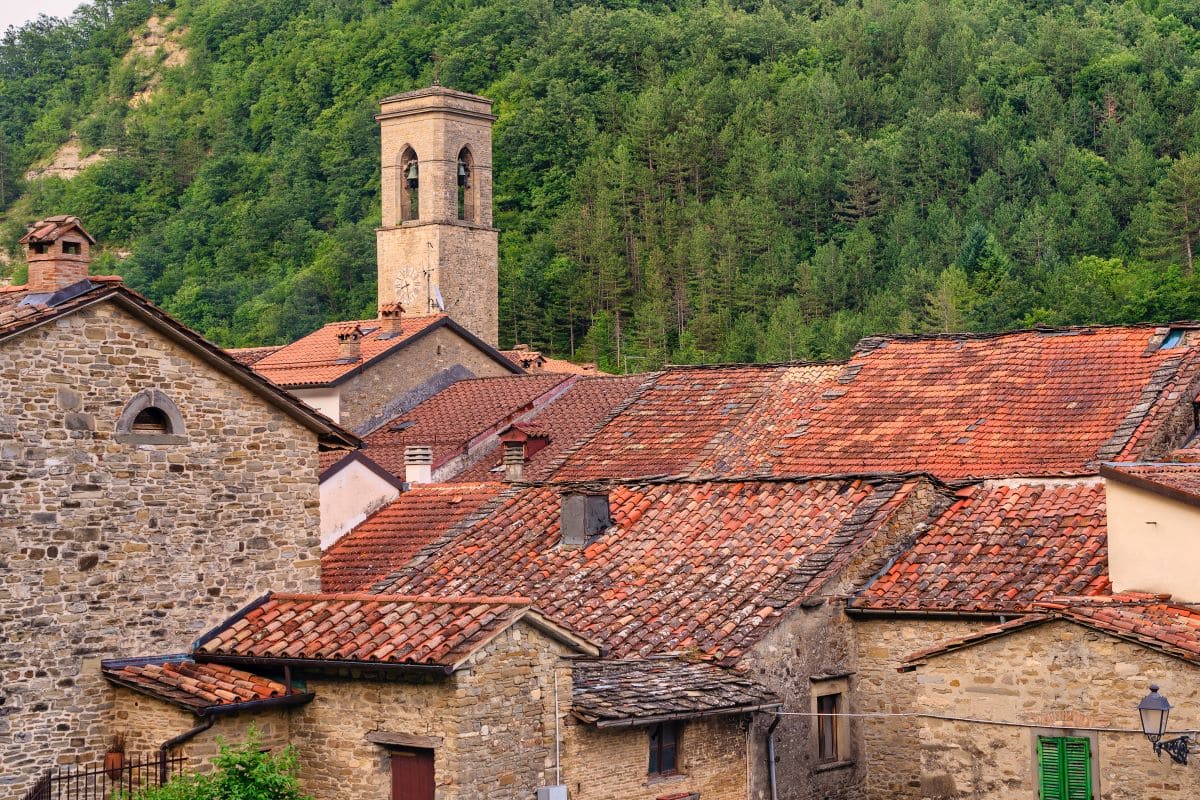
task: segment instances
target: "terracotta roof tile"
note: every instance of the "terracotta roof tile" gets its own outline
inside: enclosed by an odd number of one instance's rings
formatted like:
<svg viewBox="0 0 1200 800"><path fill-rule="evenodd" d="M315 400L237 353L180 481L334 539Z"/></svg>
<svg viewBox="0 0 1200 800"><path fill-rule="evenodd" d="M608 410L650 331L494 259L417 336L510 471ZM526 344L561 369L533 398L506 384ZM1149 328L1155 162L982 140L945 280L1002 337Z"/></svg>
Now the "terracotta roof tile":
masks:
<svg viewBox="0 0 1200 800"><path fill-rule="evenodd" d="M689 474L707 460L720 461L721 453L732 444L728 438L741 420L752 426L751 410L775 386L788 377L788 385L820 381L837 373L838 367L821 365L796 367L760 366L691 367L672 368L649 378L646 386L619 414L568 457L553 477L565 481L604 478L635 478Z"/></svg>
<svg viewBox="0 0 1200 800"><path fill-rule="evenodd" d="M252 347L225 349L228 354L244 366L252 366L268 356L280 350L284 346L263 346L261 347Z"/></svg>
<svg viewBox="0 0 1200 800"><path fill-rule="evenodd" d="M504 426L515 416L533 409L536 403L544 402L555 389L573 378L565 375L540 374L467 379L458 381L406 412L394 418L363 438L367 455L385 469L403 480L405 473L404 455L407 445L430 445L433 450L433 465L435 470L449 459L466 452L476 438L495 431Z"/></svg>
<svg viewBox="0 0 1200 800"><path fill-rule="evenodd" d="M879 482L856 480L667 482L617 485L609 493L614 526L583 549L560 547L560 486L512 487L486 508L478 521L452 530L375 588L380 591L447 595L516 593L533 598L539 608L601 642L612 656L624 658L692 650L719 659L736 659L787 610L818 590L848 562L913 491L916 481Z"/></svg>
<svg viewBox="0 0 1200 800"><path fill-rule="evenodd" d="M1184 502L1200 505L1200 463L1189 462L1185 463L1121 463L1107 464L1102 467L1103 476L1168 495Z"/></svg>
<svg viewBox="0 0 1200 800"><path fill-rule="evenodd" d="M195 651L197 659L219 658L342 662L414 667L437 667L449 673L495 635L534 612L526 598L463 596L453 598L375 594L272 594L238 614L200 640Z"/></svg>
<svg viewBox="0 0 1200 800"><path fill-rule="evenodd" d="M129 659L102 662L102 672L108 680L196 712L202 712L212 708L288 697L287 686L280 682L221 664L198 663L186 656L166 656L161 658ZM311 694L294 691L290 694L298 699L311 699Z"/></svg>
<svg viewBox="0 0 1200 800"><path fill-rule="evenodd" d="M4 287L0 294L0 334L16 331L69 312L79 307L95 301L113 291L122 282L118 276L90 276L85 284L69 287L64 291L52 294L31 292L23 285Z"/></svg>
<svg viewBox="0 0 1200 800"><path fill-rule="evenodd" d="M661 657L645 659L625 660L577 661L572 664L573 695L571 712L582 721L602 727L730 713L780 705L779 698L768 689L741 673L708 663Z"/></svg>
<svg viewBox="0 0 1200 800"><path fill-rule="evenodd" d="M644 477L661 474L740 475L902 474L925 471L946 480L1023 475L1074 475L1095 473L1101 461L1137 459L1162 437L1170 417L1200 375L1200 347L1186 344L1159 350L1166 328L1124 327L1026 331L1004 334L866 339L847 364L786 367L679 368L666 371L632 404L567 458L554 477L565 480Z"/></svg>
<svg viewBox="0 0 1200 800"><path fill-rule="evenodd" d="M368 518L324 552L321 559L321 589L329 593L361 590L402 566L423 547L476 512L487 502L497 497L504 488L503 484L457 484L416 486L402 495L401 501L391 503Z"/></svg>
<svg viewBox="0 0 1200 800"><path fill-rule="evenodd" d="M778 474L927 471L944 479L993 476L1071 474L1096 471L1098 462L1140 452L1156 433L1184 387L1196 378L1200 364L1200 347L1155 348L1163 330L1145 326L1022 332L988 336L947 336L872 340L853 357L838 381L821 392L774 391L756 415L777 434L772 440L751 437L751 445L729 465L745 471L767 463Z"/></svg>
<svg viewBox="0 0 1200 800"><path fill-rule="evenodd" d="M530 434L548 438L547 444L527 458L522 480L537 481L548 479L564 453L581 442L585 436L603 422L618 405L629 398L646 380L646 375L580 378L563 392L543 405L520 417L515 425ZM481 481L502 479L500 444L494 443L483 451L472 465L451 479L457 481Z"/></svg>
<svg viewBox="0 0 1200 800"><path fill-rule="evenodd" d="M1108 594L1105 492L1102 481L987 483L961 489L957 498L886 571L867 586L851 606L868 610L939 611L991 613L1030 612L1035 601L1062 594Z"/></svg>
<svg viewBox="0 0 1200 800"><path fill-rule="evenodd" d="M377 320L347 321L330 323L293 343L284 346L253 364L255 371L280 386L294 387L327 385L360 368L367 362L403 345L428 328L448 318L445 314L420 316L404 315L401 324L401 332L397 335L389 334ZM339 360L338 332L357 325L363 334L360 344L360 358L350 362Z"/></svg>

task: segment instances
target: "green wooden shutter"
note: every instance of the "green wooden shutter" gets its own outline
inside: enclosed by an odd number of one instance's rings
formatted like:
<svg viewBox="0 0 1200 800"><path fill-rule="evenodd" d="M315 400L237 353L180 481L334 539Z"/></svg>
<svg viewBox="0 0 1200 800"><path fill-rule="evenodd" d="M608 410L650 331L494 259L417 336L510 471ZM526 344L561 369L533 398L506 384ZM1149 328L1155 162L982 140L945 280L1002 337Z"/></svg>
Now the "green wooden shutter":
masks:
<svg viewBox="0 0 1200 800"><path fill-rule="evenodd" d="M1067 800L1063 790L1061 775L1062 739L1048 738L1039 737L1037 751L1039 796L1040 800Z"/></svg>
<svg viewBox="0 0 1200 800"><path fill-rule="evenodd" d="M1092 800L1092 784L1090 770L1090 741L1085 738L1068 738L1063 740L1063 753L1065 793L1066 800Z"/></svg>
<svg viewBox="0 0 1200 800"><path fill-rule="evenodd" d="M1039 800L1093 800L1090 768L1090 742L1087 738L1039 737L1037 751Z"/></svg>

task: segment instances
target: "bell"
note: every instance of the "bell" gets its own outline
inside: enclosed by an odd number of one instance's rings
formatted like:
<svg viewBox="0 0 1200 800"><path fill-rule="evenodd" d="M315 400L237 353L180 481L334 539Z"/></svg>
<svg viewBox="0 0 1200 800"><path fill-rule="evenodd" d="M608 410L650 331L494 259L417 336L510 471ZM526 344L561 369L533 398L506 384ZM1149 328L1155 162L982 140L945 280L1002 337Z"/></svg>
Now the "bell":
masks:
<svg viewBox="0 0 1200 800"><path fill-rule="evenodd" d="M416 188L418 184L418 163L414 160L409 162L405 172L408 189Z"/></svg>
<svg viewBox="0 0 1200 800"><path fill-rule="evenodd" d="M459 186L467 186L469 173L465 163L459 160L457 168L457 181Z"/></svg>

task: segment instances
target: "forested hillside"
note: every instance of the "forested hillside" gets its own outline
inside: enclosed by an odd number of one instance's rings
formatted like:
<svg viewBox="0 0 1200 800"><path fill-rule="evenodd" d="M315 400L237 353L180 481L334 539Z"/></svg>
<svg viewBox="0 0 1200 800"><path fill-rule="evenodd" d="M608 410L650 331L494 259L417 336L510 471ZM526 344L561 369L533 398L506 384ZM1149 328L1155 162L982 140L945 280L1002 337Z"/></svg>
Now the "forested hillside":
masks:
<svg viewBox="0 0 1200 800"><path fill-rule="evenodd" d="M323 321L372 314L374 230L379 221L376 99L430 82L437 52L442 83L496 99L496 205L501 237L501 336L622 371L678 362L840 357L866 332L990 330L1029 325L1200 317L1200 282L1192 263L1200 229L1200 5L1190 0L919 0L583 3L561 0L188 0L170 4L101 0L65 22L42 21L7 33L0 47L0 205L8 206L1 234L11 244L27 221L43 213L78 213L109 250L103 265L224 345L289 341ZM68 178L43 168L72 136L95 162ZM172 47L145 36L150 17Z"/></svg>

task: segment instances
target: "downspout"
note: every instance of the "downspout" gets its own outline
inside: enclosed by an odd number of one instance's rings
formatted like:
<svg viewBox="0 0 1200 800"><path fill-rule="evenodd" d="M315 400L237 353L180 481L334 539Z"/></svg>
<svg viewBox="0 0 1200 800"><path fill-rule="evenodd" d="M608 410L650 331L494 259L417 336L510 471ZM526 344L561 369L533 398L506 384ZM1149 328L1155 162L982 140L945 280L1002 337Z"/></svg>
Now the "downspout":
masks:
<svg viewBox="0 0 1200 800"><path fill-rule="evenodd" d="M203 716L200 723L190 729L163 742L158 749L159 759L159 769L160 785L165 784L168 778L168 751L184 743L213 726L215 720L210 716Z"/></svg>
<svg viewBox="0 0 1200 800"><path fill-rule="evenodd" d="M777 787L774 732L783 718L780 714L776 714L775 718L767 730L766 735L767 754L768 764L768 780L771 800L778 800Z"/></svg>

